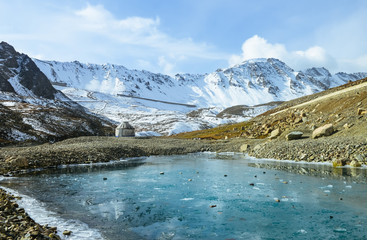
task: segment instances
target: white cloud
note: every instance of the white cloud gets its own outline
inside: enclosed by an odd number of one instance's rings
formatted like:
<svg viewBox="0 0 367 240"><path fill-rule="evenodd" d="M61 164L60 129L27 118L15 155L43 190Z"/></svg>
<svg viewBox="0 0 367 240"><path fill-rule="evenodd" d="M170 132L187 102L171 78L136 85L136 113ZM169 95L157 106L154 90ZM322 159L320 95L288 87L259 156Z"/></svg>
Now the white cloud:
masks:
<svg viewBox="0 0 367 240"><path fill-rule="evenodd" d="M238 64L246 60L256 58L276 58L281 60L291 67L295 70L301 70L312 67L324 67L332 69L335 69L336 65L336 61L329 55L326 52L322 47L318 46L314 46L304 50L292 51L288 51L285 46L285 45L277 43L274 44L270 43L265 39L256 35L244 41L242 47L242 51L241 55L232 55L229 60L229 64L232 65Z"/></svg>
<svg viewBox="0 0 367 240"><path fill-rule="evenodd" d="M367 72L367 46L366 42L367 36L367 19L366 8L367 6L366 1L360 1L358 8L350 12L346 12L341 16L334 20L326 24L321 25L316 32L316 39L326 50L334 55L338 62L338 71L355 72L360 71Z"/></svg>
<svg viewBox="0 0 367 240"><path fill-rule="evenodd" d="M9 3L7 12L0 10L0 22L17 25L4 29L0 23L0 29L7 30L0 33L0 39L4 40L33 57L41 55L43 59L63 61L69 61L78 60L83 62L102 63L107 62L124 65L129 68L139 68L145 66L147 70L171 74L188 70L183 68L188 59L200 61L204 64L209 60L225 62L229 55L218 52L213 46L203 42L197 42L189 38L176 38L167 34L161 30L161 21L159 17L149 18L134 16L119 19L101 5L93 5L89 4L83 8L79 9L62 8L58 7L49 11L49 5L40 3L39 8L32 7L29 11L24 7L24 16L22 9L17 9L19 15L10 14L14 6ZM20 25L18 15L25 19L32 19L32 21L23 21Z"/></svg>
<svg viewBox="0 0 367 240"><path fill-rule="evenodd" d="M163 73L170 75L174 75L175 73L171 71L174 69L174 64L172 62L165 60L167 59L163 56L162 56L160 57L159 58L159 66L163 69Z"/></svg>

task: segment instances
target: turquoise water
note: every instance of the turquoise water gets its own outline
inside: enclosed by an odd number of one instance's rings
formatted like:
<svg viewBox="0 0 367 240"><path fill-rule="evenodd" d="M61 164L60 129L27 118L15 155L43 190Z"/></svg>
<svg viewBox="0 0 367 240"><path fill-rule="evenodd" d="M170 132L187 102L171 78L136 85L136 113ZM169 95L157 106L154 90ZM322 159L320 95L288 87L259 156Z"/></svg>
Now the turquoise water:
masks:
<svg viewBox="0 0 367 240"><path fill-rule="evenodd" d="M171 156L139 158L112 164L77 166L67 167L29 174L16 178L3 180L0 185L11 188L45 203L46 208L56 213L64 219L77 219L98 230L107 239L367 239L367 206L366 169L334 169L327 165L298 164L287 162L254 160L241 155L191 154L183 156Z"/></svg>

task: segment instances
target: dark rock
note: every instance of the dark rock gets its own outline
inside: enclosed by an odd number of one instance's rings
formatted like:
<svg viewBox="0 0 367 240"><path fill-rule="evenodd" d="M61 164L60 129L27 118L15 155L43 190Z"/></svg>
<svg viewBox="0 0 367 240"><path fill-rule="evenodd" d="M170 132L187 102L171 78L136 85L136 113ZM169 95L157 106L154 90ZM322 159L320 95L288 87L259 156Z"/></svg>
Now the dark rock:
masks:
<svg viewBox="0 0 367 240"><path fill-rule="evenodd" d="M286 135L286 140L290 141L292 140L296 140L301 138L303 134L303 132L297 131L293 131Z"/></svg>
<svg viewBox="0 0 367 240"><path fill-rule="evenodd" d="M72 231L65 230L64 232L63 230L63 235L67 236L71 235Z"/></svg>

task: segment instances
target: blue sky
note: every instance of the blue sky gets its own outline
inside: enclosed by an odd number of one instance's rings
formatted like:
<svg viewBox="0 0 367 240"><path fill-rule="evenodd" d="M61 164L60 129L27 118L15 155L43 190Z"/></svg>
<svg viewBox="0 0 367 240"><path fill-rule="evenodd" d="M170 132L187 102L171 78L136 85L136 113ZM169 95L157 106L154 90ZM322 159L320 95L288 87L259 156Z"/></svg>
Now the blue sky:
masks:
<svg viewBox="0 0 367 240"><path fill-rule="evenodd" d="M350 72L367 71L367 1L361 0L299 0L295 1L285 0L272 1L268 0L111 0L62 0L0 0L0 40L8 42L18 50L34 57L46 60L71 61L76 60L87 63L112 63L125 66L129 68L142 69L169 74L182 73L204 73L238 64L245 60L260 57L273 57L281 59L294 69L299 70L314 66L319 67L324 66L333 72L344 71Z"/></svg>

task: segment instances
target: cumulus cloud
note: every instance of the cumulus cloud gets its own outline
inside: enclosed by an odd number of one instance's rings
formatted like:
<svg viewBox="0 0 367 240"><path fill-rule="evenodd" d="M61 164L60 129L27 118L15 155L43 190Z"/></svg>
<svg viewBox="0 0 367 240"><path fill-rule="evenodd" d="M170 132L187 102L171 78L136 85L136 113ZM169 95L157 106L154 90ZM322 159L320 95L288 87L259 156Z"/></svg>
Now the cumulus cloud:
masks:
<svg viewBox="0 0 367 240"><path fill-rule="evenodd" d="M239 55L232 55L229 60L229 64L232 65L238 64L246 60L256 58L276 58L281 60L291 67L295 70L302 70L311 67L324 67L328 68L335 69L337 64L334 58L327 53L322 47L318 46L313 46L305 50L291 51L287 50L286 46L282 44L276 43L274 44L270 43L265 39L257 35L255 35L245 41L242 45L242 53Z"/></svg>
<svg viewBox="0 0 367 240"><path fill-rule="evenodd" d="M3 29L0 34L0 38L12 44L18 49L32 56L40 56L47 60L69 61L78 60L83 62L102 63L112 63L124 65L129 68L143 68L147 70L169 74L186 71L183 67L186 60L205 62L209 60L225 62L228 56L216 50L214 46L203 42L197 42L190 38L175 38L162 31L160 17L150 18L135 16L119 18L114 15L102 5L93 5L89 4L79 9L62 8L58 7L49 12L49 5L41 4L36 8L31 5L15 10L20 13L16 15L10 13L15 11L14 6L10 4L4 3L4 8L0 10L0 21L15 25ZM32 19L32 21L19 22L18 15L22 15L24 19ZM24 1L22 5L28 5Z"/></svg>

